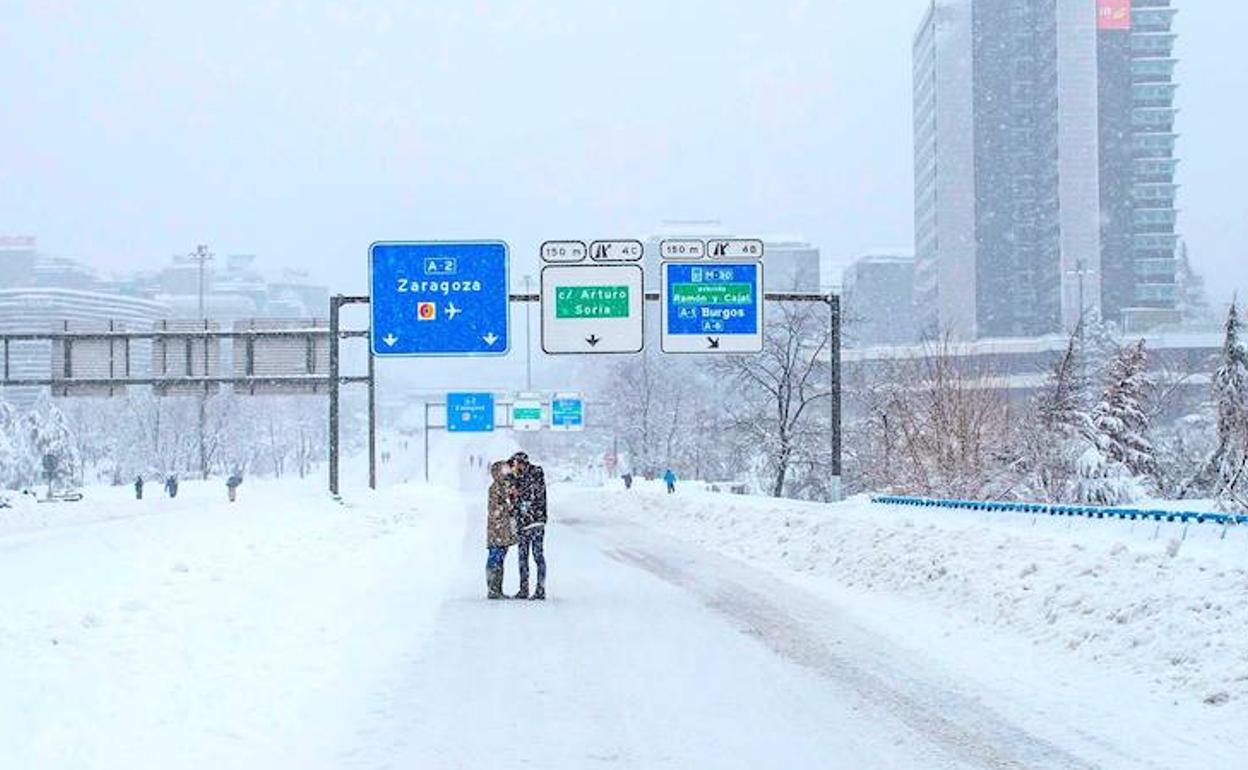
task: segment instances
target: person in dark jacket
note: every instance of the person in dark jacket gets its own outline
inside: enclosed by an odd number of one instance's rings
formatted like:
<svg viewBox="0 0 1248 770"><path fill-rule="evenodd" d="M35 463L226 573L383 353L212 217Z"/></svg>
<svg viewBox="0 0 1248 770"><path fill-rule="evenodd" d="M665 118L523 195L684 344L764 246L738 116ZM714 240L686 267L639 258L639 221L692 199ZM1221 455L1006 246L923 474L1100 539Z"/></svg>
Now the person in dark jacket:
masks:
<svg viewBox="0 0 1248 770"><path fill-rule="evenodd" d="M134 484L136 499L142 500L144 481L141 475L136 476Z"/></svg>
<svg viewBox="0 0 1248 770"><path fill-rule="evenodd" d="M178 490L178 484L177 475L172 474L167 477L165 484L165 488L170 498L176 498Z"/></svg>
<svg viewBox="0 0 1248 770"><path fill-rule="evenodd" d="M508 547L517 543L511 493L510 466L508 462L501 461L490 464L490 472L493 480L488 492L487 527L487 598L492 599L503 599L504 564Z"/></svg>
<svg viewBox="0 0 1248 770"><path fill-rule="evenodd" d="M226 482L228 498L231 503L236 501L237 489L241 484L243 479L240 471L236 471L228 477Z"/></svg>
<svg viewBox="0 0 1248 770"><path fill-rule="evenodd" d="M522 599L529 598L529 568L528 559L531 551L537 571L537 578L535 590L531 598L538 600L545 600L546 561L544 555L544 536L547 519L546 487L542 468L529 462L528 456L521 451L512 456L510 463L512 474L511 487L519 556L520 588L515 598Z"/></svg>

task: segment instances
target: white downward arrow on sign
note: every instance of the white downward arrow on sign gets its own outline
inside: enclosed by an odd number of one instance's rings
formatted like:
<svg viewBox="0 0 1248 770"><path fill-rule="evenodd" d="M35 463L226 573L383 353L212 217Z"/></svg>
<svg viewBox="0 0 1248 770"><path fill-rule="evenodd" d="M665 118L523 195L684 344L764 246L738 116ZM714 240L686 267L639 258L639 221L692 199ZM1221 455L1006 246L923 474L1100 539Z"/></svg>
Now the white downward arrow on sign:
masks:
<svg viewBox="0 0 1248 770"><path fill-rule="evenodd" d="M392 347L397 343L398 339L392 332L385 337L383 339L387 346Z"/></svg>
<svg viewBox="0 0 1248 770"><path fill-rule="evenodd" d="M492 332L490 332L483 336L482 338L488 346L493 346L499 338Z"/></svg>

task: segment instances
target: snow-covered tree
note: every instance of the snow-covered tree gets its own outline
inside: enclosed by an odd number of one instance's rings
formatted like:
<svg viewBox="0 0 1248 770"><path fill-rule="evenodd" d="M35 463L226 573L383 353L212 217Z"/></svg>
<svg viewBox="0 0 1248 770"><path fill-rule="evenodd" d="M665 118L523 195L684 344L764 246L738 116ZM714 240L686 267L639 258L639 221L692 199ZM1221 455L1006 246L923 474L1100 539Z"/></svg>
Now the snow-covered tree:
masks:
<svg viewBox="0 0 1248 770"><path fill-rule="evenodd" d="M943 497L990 499L1010 494L1013 486L1011 458L1016 443L1013 417L1007 397L994 380L996 371L961 354L947 338L941 342L929 342L921 355L901 357L881 365L880 374L873 382L852 385L854 389L868 391L870 395L854 394L854 410L866 409L866 415L856 415L850 434L858 445L851 450L856 485L873 490Z"/></svg>
<svg viewBox="0 0 1248 770"><path fill-rule="evenodd" d="M23 463L22 450L18 428L16 410L6 402L0 399L0 489L11 489L19 487L23 482L21 475L21 467Z"/></svg>
<svg viewBox="0 0 1248 770"><path fill-rule="evenodd" d="M768 489L773 497L783 497L795 471L802 465L808 470L818 466L815 457L825 450L826 425L820 430L815 412L819 403L827 404L829 395L826 357L830 339L825 309L808 304L781 303L768 321L764 334L764 350L759 356L727 356L710 359L706 367L720 380L731 385L743 396L741 407L733 412L734 431L761 450L762 470L769 476Z"/></svg>
<svg viewBox="0 0 1248 770"><path fill-rule="evenodd" d="M1176 272L1177 294L1177 308L1180 312L1185 323L1199 325L1213 320L1213 314L1206 294L1205 279L1197 273L1191 263L1186 242L1181 242L1179 247Z"/></svg>
<svg viewBox="0 0 1248 770"><path fill-rule="evenodd" d="M1082 453L1084 440L1091 428L1091 418L1088 411L1089 381L1080 343L1080 334L1077 330L1069 338L1063 351L1053 363L1039 392L1033 400L1031 412L1019 437L1020 450L1017 465L1019 476L1017 495L1029 499L1054 502L1069 498L1073 479L1077 472L1077 461Z"/></svg>
<svg viewBox="0 0 1248 770"><path fill-rule="evenodd" d="M1121 463L1111 460L1102 449L1094 444L1087 444L1077 460L1072 489L1074 499L1082 503L1103 506L1115 506L1137 499L1144 492L1139 477L1135 476Z"/></svg>
<svg viewBox="0 0 1248 770"><path fill-rule="evenodd" d="M1112 359L1107 369L1105 390L1100 401L1092 411L1091 422L1099 443L1109 459L1123 464L1134 476L1152 478L1157 474L1155 452L1147 436L1149 428L1149 412L1146 404L1154 385L1148 370L1148 359L1144 339L1135 344L1126 347Z"/></svg>
<svg viewBox="0 0 1248 770"><path fill-rule="evenodd" d="M1216 413L1217 439L1214 450L1198 475L1186 486L1185 490L1214 495L1223 507L1248 509L1248 353L1241 338L1242 322L1239 316L1237 304L1233 301L1229 310L1225 326L1225 337L1218 367L1213 378L1213 399Z"/></svg>
<svg viewBox="0 0 1248 770"><path fill-rule="evenodd" d="M55 469L52 474L52 483L67 484L76 478L80 464L74 432L62 411L44 394L32 408L22 417L22 431L25 435L28 456L32 463L37 465L39 478L45 478L44 457L55 458Z"/></svg>
<svg viewBox="0 0 1248 770"><path fill-rule="evenodd" d="M1085 446L1077 461L1074 496L1082 502L1104 505L1116 505L1137 499L1155 485L1156 461L1152 445L1147 438L1149 415L1146 402L1152 386L1144 340L1120 350L1105 366L1105 383L1101 396L1091 412L1085 436Z"/></svg>

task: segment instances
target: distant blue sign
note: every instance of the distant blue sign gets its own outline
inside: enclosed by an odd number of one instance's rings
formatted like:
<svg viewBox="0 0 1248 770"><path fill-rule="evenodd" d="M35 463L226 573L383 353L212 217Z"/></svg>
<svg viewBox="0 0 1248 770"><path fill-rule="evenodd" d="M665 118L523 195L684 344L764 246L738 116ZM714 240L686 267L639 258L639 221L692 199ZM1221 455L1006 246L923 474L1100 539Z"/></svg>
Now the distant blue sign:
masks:
<svg viewBox="0 0 1248 770"><path fill-rule="evenodd" d="M551 399L550 420L550 430L576 431L582 430L584 426L584 401L578 397L557 395Z"/></svg>
<svg viewBox="0 0 1248 770"><path fill-rule="evenodd" d="M446 424L448 432L492 432L495 427L495 403L493 393L448 393L447 398L447 415Z"/></svg>
<svg viewBox="0 0 1248 770"><path fill-rule="evenodd" d="M370 247L371 323L371 347L377 356L474 356L505 355L509 349L508 274L508 246L499 240L474 242L379 242Z"/></svg>

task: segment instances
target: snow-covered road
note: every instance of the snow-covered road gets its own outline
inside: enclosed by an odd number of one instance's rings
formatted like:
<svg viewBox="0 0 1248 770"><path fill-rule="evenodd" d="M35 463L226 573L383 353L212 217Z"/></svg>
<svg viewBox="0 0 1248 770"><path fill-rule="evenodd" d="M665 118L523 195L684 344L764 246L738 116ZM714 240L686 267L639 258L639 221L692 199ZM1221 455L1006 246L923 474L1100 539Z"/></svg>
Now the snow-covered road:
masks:
<svg viewBox="0 0 1248 770"><path fill-rule="evenodd" d="M1001 767L1017 760L1034 767L1081 767L1086 765L964 703L955 704L977 723L968 730L941 713L951 705L933 692L901 687L847 664L836 647L840 640L817 638L817 629L789 615L783 597L763 593L770 582L712 555L695 553L603 515L557 508L548 542L551 599L544 603L516 601L489 603L481 601L482 532L475 524L466 529L460 566L430 636L405 676L394 682L378 707L391 718L376 733L399 738L396 745L380 740L364 766L493 768L498 767L793 767ZM507 585L515 583L514 561Z"/></svg>
<svg viewBox="0 0 1248 770"><path fill-rule="evenodd" d="M716 768L1173 767L1186 756L1194 767L1220 767L1227 754L1081 722L1053 693L1004 694L899 644L899 636L865 624L827 595L745 563L639 525L624 498L573 488L555 491L548 542L550 600L485 602L482 492L479 478L456 489L394 488L343 507L304 486L252 484L236 508L219 501L219 490L189 485L177 502L113 500L70 511L62 522L0 520L0 703L0 766L18 768L461 768L712 767ZM509 554L507 587L515 590L515 558Z"/></svg>

